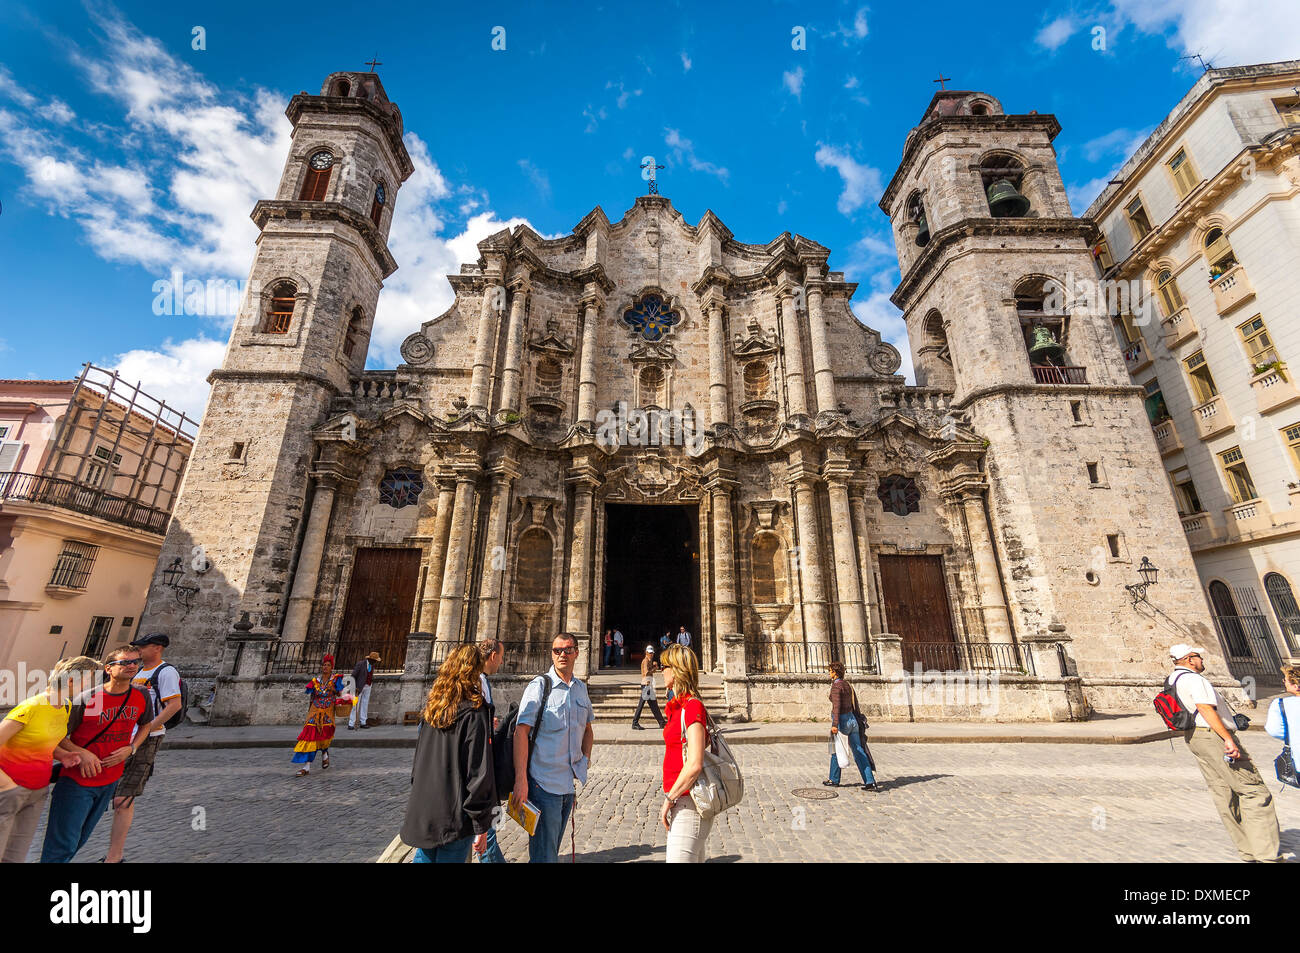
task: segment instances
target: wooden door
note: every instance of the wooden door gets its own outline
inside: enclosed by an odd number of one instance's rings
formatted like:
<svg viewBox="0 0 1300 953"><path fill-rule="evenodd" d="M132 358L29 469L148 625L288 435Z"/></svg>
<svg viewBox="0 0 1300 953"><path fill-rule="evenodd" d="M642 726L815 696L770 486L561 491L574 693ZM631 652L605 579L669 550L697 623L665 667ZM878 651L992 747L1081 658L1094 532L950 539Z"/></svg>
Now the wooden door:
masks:
<svg viewBox="0 0 1300 953"><path fill-rule="evenodd" d="M418 581L421 551L413 548L358 548L356 552L342 628L339 635L336 670L350 672L355 663L371 651L376 651L382 656L378 668L387 670L403 668Z"/></svg>
<svg viewBox="0 0 1300 953"><path fill-rule="evenodd" d="M944 578L942 556L880 555L879 560L882 594L886 618L886 630L902 637L903 667L909 672L917 662L925 669L938 668L948 670L960 667Z"/></svg>

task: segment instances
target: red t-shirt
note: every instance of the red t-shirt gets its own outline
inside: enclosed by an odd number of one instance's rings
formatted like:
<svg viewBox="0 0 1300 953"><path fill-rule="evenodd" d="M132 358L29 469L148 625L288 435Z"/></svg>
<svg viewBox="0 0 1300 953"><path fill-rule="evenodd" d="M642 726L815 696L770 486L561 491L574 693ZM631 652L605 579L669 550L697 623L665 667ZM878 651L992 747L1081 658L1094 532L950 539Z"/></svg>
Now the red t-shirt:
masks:
<svg viewBox="0 0 1300 953"><path fill-rule="evenodd" d="M118 749L131 743L133 730L137 725L142 729L150 723L152 713L148 698L143 691L133 686L125 693L115 695L107 692L105 686L77 698L72 715L75 720L80 714L80 722L69 737L73 743L90 751L101 759ZM119 780L125 766L125 761L110 767L104 767L98 775L92 778L84 778L79 767L65 768L61 775L83 786L104 786Z"/></svg>
<svg viewBox="0 0 1300 953"><path fill-rule="evenodd" d="M707 725L704 705L698 698L688 697L684 700L675 696L665 704L665 725L663 732L666 747L663 765L664 792L668 793L676 782L683 768L683 749L682 713L684 709L686 727L698 723Z"/></svg>

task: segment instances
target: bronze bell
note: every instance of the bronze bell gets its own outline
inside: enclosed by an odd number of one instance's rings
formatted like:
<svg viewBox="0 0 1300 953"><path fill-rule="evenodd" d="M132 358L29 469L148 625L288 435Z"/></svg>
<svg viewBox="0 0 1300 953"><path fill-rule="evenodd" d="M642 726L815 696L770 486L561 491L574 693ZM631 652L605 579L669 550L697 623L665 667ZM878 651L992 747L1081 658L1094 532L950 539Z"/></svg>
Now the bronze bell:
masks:
<svg viewBox="0 0 1300 953"><path fill-rule="evenodd" d="M990 209L994 217L1023 217L1028 211L1030 207L1029 201L1018 191L1013 183L1007 179L999 179L991 184L987 190L987 197Z"/></svg>
<svg viewBox="0 0 1300 953"><path fill-rule="evenodd" d="M1032 363L1037 365L1052 364L1060 365L1064 355L1064 349L1057 341L1051 330L1043 324L1035 324L1032 328L1033 340L1028 352Z"/></svg>
<svg viewBox="0 0 1300 953"><path fill-rule="evenodd" d="M923 247L927 245L930 239L930 234L925 213L922 210L917 217L918 231L915 238L915 242L918 246Z"/></svg>

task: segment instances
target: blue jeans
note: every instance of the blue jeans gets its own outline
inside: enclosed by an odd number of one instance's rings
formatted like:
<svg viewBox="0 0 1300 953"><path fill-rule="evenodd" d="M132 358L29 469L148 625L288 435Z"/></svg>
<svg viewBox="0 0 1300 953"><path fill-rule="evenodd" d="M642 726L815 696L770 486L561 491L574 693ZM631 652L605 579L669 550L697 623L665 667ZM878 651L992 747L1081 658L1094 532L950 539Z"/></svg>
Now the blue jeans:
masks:
<svg viewBox="0 0 1300 953"><path fill-rule="evenodd" d="M559 795L546 792L529 778L529 801L541 811L535 832L529 842L529 863L557 863L564 832L574 803L575 795L571 793Z"/></svg>
<svg viewBox="0 0 1300 953"><path fill-rule="evenodd" d="M480 863L505 863L507 862L499 846L494 828L488 831L486 846L484 851L479 857Z"/></svg>
<svg viewBox="0 0 1300 953"><path fill-rule="evenodd" d="M412 863L463 863L467 862L474 837L470 836L427 850L416 849Z"/></svg>
<svg viewBox="0 0 1300 953"><path fill-rule="evenodd" d="M40 863L69 863L87 841L111 800L117 787L117 782L101 786L84 786L66 778L61 778L54 787L50 800L50 810L40 859Z"/></svg>
<svg viewBox="0 0 1300 953"><path fill-rule="evenodd" d="M839 715L838 730L845 736L865 785L876 783L859 733L859 728L855 716L849 712ZM832 754L830 767L829 780L836 785L840 782L841 768L836 757Z"/></svg>
<svg viewBox="0 0 1300 953"><path fill-rule="evenodd" d="M603 648L602 667L611 667L613 664L613 658L614 648L612 645L608 645Z"/></svg>

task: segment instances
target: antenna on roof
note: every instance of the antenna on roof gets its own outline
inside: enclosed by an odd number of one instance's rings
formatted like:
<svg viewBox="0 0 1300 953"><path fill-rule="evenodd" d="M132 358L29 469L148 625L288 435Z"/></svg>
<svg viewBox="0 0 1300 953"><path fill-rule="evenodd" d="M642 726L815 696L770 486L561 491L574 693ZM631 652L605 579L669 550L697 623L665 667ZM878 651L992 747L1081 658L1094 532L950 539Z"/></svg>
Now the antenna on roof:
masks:
<svg viewBox="0 0 1300 953"><path fill-rule="evenodd" d="M1207 62L1202 55L1198 52L1179 57L1180 60L1184 60L1193 59L1197 61L1204 71L1207 71L1214 68L1212 63Z"/></svg>

